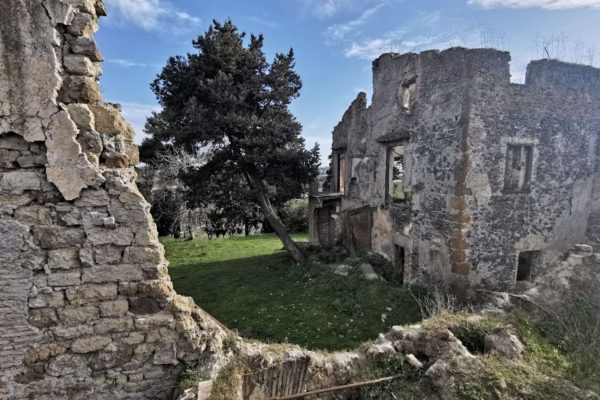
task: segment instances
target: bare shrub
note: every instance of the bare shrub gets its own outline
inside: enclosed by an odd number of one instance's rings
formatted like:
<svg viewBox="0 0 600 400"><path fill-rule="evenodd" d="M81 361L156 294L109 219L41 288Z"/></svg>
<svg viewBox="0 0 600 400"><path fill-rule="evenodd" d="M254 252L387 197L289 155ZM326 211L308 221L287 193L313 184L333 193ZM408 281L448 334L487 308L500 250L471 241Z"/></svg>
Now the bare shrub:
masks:
<svg viewBox="0 0 600 400"><path fill-rule="evenodd" d="M411 290L410 292L419 306L422 318L425 319L444 314L448 314L459 313L469 311L469 308L463 304L461 304L455 296L447 293L438 287L436 287L424 296L418 296Z"/></svg>

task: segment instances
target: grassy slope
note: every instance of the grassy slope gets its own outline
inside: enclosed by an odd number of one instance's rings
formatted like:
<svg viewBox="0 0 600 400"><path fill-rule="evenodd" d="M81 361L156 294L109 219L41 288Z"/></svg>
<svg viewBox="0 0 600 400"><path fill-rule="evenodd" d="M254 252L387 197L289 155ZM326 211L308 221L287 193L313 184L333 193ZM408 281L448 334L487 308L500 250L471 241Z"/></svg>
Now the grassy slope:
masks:
<svg viewBox="0 0 600 400"><path fill-rule="evenodd" d="M345 278L333 274L322 267L314 266L297 267L293 265L278 239L273 234L256 236L182 242L167 238L163 239L170 265L170 273L178 293L193 297L198 304L230 328L236 329L244 336L266 341L295 343L309 348L333 350L352 348L367 340L375 338L381 332L385 332L393 325L419 321L419 308L406 290L379 282L366 282L358 273ZM306 240L306 235L294 235L295 240ZM387 314L387 319L382 323L382 313Z"/></svg>

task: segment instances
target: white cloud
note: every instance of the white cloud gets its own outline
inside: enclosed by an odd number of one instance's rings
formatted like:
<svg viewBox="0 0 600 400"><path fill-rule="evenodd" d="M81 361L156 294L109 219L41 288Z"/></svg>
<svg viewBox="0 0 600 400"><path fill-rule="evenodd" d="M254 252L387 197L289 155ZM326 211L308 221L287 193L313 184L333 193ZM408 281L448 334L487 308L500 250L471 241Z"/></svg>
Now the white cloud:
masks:
<svg viewBox="0 0 600 400"><path fill-rule="evenodd" d="M127 102L116 102L121 105L122 113L125 118L134 128L136 135L135 142L139 144L145 136L143 130L147 119L153 112L157 112L161 110L160 106L152 104L146 104Z"/></svg>
<svg viewBox="0 0 600 400"><path fill-rule="evenodd" d="M402 0L298 0L303 4L304 8L317 16L322 18L329 17L345 12L352 12L361 11L379 5Z"/></svg>
<svg viewBox="0 0 600 400"><path fill-rule="evenodd" d="M361 32L358 29L366 23L373 16L377 13L377 11L386 4L382 3L369 8L362 13L357 19L349 21L345 23L332 25L326 29L326 34L330 39L335 40L341 40L345 38L350 35L355 35Z"/></svg>
<svg viewBox="0 0 600 400"><path fill-rule="evenodd" d="M385 37L368 40L362 42L354 43L346 50L345 55L349 58L356 58L366 60L373 60L385 53L405 53L423 50L427 47L432 48L442 48L454 45L459 45L454 40L450 40L444 36L407 36L404 31L395 31L387 34Z"/></svg>
<svg viewBox="0 0 600 400"><path fill-rule="evenodd" d="M117 59L109 59L105 62L117 65L125 68L140 67L146 67L149 65L144 63L140 63L127 59L121 59L115 58Z"/></svg>
<svg viewBox="0 0 600 400"><path fill-rule="evenodd" d="M106 0L108 10L109 18L114 17L117 21L127 22L149 31L154 30L171 30L177 32L191 28L198 25L201 21L200 19L180 10L176 9L172 4L165 0Z"/></svg>
<svg viewBox="0 0 600 400"><path fill-rule="evenodd" d="M468 0L468 5L475 5L487 8L540 8L552 10L570 9L577 8L600 8L600 0Z"/></svg>

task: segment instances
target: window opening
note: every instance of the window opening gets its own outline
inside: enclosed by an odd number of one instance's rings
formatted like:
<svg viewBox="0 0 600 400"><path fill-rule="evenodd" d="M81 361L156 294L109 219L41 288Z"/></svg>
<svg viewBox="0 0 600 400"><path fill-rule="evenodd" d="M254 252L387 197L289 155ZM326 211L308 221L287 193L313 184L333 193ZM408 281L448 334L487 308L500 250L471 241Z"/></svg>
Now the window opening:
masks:
<svg viewBox="0 0 600 400"><path fill-rule="evenodd" d="M405 170L404 167L404 159L405 149L403 145L400 145L389 148L388 152L388 171L387 194L388 201L395 202L405 202L404 181Z"/></svg>
<svg viewBox="0 0 600 400"><path fill-rule="evenodd" d="M504 188L505 192L526 192L530 190L532 171L533 149L533 145L521 145L509 144L507 147L505 176Z"/></svg>
<svg viewBox="0 0 600 400"><path fill-rule="evenodd" d="M516 281L531 281L532 275L532 271L536 263L539 258L539 252L535 251L528 251L519 253L518 259L517 276Z"/></svg>
<svg viewBox="0 0 600 400"><path fill-rule="evenodd" d="M411 104L416 86L416 78L402 84L400 94L401 106L405 111L409 112L411 108Z"/></svg>
<svg viewBox="0 0 600 400"><path fill-rule="evenodd" d="M346 168L346 164L345 153L338 153L337 156L337 191L342 193L344 192L345 184Z"/></svg>

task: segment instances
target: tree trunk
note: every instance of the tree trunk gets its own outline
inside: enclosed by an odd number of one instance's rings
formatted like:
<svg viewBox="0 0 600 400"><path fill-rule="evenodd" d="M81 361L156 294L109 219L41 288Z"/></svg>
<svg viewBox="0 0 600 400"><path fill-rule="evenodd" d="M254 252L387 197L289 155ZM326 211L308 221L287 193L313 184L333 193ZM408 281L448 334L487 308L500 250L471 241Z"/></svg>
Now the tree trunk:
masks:
<svg viewBox="0 0 600 400"><path fill-rule="evenodd" d="M267 195L266 189L262 181L246 173L246 177L250 186L254 189L257 199L265 218L269 223L278 237L290 254L293 259L298 263L302 263L306 261L306 258L297 243L295 243L287 231L283 223L272 206Z"/></svg>

